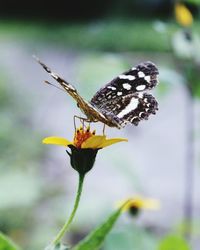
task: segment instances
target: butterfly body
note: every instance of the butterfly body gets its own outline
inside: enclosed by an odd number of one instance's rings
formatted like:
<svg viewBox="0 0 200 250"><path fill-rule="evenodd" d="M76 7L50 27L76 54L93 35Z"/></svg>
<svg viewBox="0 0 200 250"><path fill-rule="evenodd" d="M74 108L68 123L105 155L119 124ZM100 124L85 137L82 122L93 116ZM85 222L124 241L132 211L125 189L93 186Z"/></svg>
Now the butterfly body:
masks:
<svg viewBox="0 0 200 250"><path fill-rule="evenodd" d="M136 125L142 120L147 120L150 114L155 114L158 109L158 103L152 95L147 93L147 91L152 89L158 83L157 76L159 74L156 66L151 62L146 62L139 64L115 78L98 91L93 97L90 102L85 101L74 87L55 73L48 67L38 59L37 60L41 65L66 91L70 95L75 99L79 108L86 115L88 122L101 122L111 127L123 128L128 123Z"/></svg>

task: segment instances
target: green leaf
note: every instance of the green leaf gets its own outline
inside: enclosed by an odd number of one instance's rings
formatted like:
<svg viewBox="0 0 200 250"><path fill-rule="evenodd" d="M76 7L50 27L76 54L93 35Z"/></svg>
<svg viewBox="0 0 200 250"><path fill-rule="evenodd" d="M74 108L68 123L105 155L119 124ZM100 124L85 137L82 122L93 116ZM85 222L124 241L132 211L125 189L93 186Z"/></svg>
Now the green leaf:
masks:
<svg viewBox="0 0 200 250"><path fill-rule="evenodd" d="M120 208L112 214L111 215L108 219L97 228L93 231L75 246L71 249L74 250L98 250L102 244L105 238L112 228L120 215L122 211L122 208Z"/></svg>
<svg viewBox="0 0 200 250"><path fill-rule="evenodd" d="M191 249L185 239L184 240L181 236L177 235L169 235L165 237L161 242L158 249L161 250L191 250Z"/></svg>
<svg viewBox="0 0 200 250"><path fill-rule="evenodd" d="M20 250L20 248L15 245L12 241L12 240L8 238L8 237L4 235L0 232L0 250Z"/></svg>

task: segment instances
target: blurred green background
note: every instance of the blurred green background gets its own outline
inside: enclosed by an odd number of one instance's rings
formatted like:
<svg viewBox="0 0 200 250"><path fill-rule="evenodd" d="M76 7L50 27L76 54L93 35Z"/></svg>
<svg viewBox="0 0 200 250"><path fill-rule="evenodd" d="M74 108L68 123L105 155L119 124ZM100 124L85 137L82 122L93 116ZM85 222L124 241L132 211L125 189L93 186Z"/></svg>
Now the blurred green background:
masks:
<svg viewBox="0 0 200 250"><path fill-rule="evenodd" d="M73 139L73 114L81 115L73 100L66 94L42 83L44 79L52 81L31 56L35 54L49 66L74 85L86 99L90 99L99 88L119 74L145 60L153 61L160 70L160 85L152 92L159 103L159 110L156 116L150 117L149 122L141 122L138 127L128 126L124 130L106 129L107 136L127 137L129 141L101 151L98 155L94 169L87 176L81 204L67 240L73 245L104 219L112 211L119 200L138 194L158 199L161 203L161 209L157 211L143 211L136 220L125 213L106 240L103 250L166 250L179 250L190 249L199 250L200 240L200 192L199 151L200 105L199 101L200 91L200 37L199 4L197 0L184 2L193 15L194 22L186 28L176 21L174 14L175 1L147 0L83 1L76 2L58 1L54 4L36 1L24 3L23 1L1 3L0 16L0 179L0 230L11 238L24 249L33 250L43 249L58 231L71 209L77 184L77 174L71 169L64 149L40 144L43 137L55 135ZM179 237L186 237L191 248L186 248L179 243ZM95 125L99 134L102 130L102 124ZM163 244L163 239L170 234L174 236L168 238Z"/></svg>

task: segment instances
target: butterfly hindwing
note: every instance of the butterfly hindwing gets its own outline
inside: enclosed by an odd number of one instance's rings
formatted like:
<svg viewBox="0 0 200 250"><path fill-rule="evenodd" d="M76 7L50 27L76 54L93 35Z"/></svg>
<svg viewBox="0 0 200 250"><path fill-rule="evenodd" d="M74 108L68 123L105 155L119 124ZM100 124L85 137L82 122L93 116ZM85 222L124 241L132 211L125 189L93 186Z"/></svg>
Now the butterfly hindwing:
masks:
<svg viewBox="0 0 200 250"><path fill-rule="evenodd" d="M150 114L155 114L158 109L158 104L154 97L152 95L145 93L135 93L128 95L116 100L115 102L111 104L108 102L100 108L100 110L106 117L110 117L111 118L120 124L121 128L122 127L128 123L135 124L133 125L138 125L139 121L143 120L147 120Z"/></svg>

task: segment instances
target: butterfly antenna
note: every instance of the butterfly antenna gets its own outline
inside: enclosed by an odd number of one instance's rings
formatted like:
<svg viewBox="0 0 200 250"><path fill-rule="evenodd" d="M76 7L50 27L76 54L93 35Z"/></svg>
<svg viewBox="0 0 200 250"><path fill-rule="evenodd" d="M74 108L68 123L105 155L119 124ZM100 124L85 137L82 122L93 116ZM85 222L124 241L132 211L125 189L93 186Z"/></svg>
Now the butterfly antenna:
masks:
<svg viewBox="0 0 200 250"><path fill-rule="evenodd" d="M45 80L44 83L52 86L64 92L65 92L63 89L52 83L50 83L50 82Z"/></svg>

